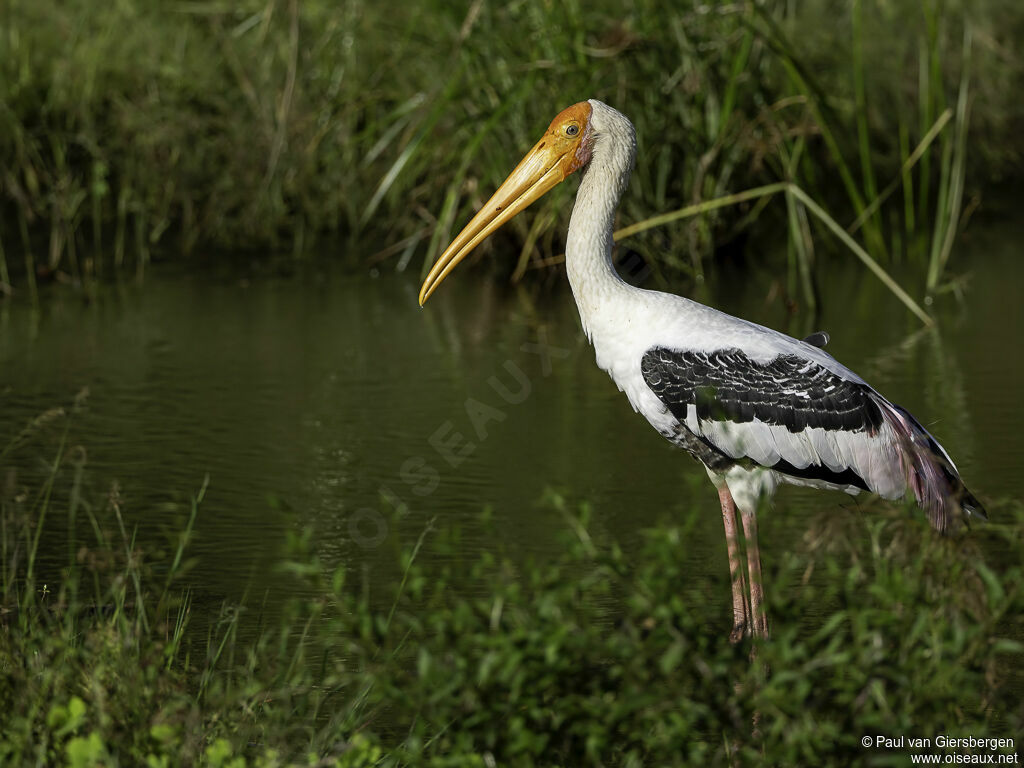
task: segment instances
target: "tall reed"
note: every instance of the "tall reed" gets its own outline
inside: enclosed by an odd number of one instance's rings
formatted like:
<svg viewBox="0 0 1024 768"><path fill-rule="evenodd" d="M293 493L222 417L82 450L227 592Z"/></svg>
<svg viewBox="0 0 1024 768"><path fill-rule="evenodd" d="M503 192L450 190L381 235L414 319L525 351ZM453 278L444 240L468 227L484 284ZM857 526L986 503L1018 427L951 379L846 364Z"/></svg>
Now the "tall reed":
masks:
<svg viewBox="0 0 1024 768"><path fill-rule="evenodd" d="M573 101L596 96L622 109L635 121L643 154L621 216L624 223L779 181L797 183L836 220L857 222L850 232L880 264L908 249L922 254L925 291L936 292L952 256L967 188L1021 149L1005 118L1013 93L988 87L1024 75L1020 58L1000 41L1022 11L988 0L975 12L946 4L849 0L844 23L814 7L779 2L671 7L643 0L626 11L607 0L590 3L469 4L407 3L402 13L362 0L246 0L211 6L130 1L96 8L82 0L10 0L0 12L0 165L0 221L5 225L0 285L36 296L36 278L85 281L116 272L142 272L154 253L165 259L203 247L303 252L320 248L399 269L432 261L454 227L471 213L552 113ZM709 211L632 243L661 275L676 270L700 278L710 255L725 241L781 233L779 254L792 253L791 288L812 303L814 229L797 202ZM556 255L568 191L560 190L539 220L517 220L495 243L519 254L516 276ZM973 130L998 135L974 161L966 156ZM958 88L952 123L944 122L946 94Z"/></svg>

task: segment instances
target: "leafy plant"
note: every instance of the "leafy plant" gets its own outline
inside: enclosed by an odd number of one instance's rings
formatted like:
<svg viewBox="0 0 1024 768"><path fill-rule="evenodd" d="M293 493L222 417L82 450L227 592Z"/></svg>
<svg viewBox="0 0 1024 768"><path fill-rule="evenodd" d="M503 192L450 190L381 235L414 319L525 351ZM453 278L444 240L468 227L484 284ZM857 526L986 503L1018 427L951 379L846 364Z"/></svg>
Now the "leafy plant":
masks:
<svg viewBox="0 0 1024 768"><path fill-rule="evenodd" d="M376 584L367 571L323 560L310 533L292 536L281 561L281 609L255 631L240 631L244 606L198 611L196 597L204 587L186 583L183 552L202 511L204 488L183 512L177 544L162 561L141 546L117 488L99 499L83 494L81 455L62 444L41 489L0 498L0 706L5 714L0 750L3 763L84 765L333 766L639 765L890 764L907 754L862 746L863 737L927 734L1004 737L1020 732L1024 717L1020 696L1024 597L1021 563L1024 511L1018 502L991 504L993 523L946 538L933 534L916 511L869 503L856 514L827 511L766 570L772 633L766 642L729 644L726 574L695 580L687 554L688 532L701 509L680 525L649 531L643 547L629 554L589 533L590 507L552 492L546 504L566 521L562 553L540 562L502 551L500 539L466 558L457 531L428 525L413 544L398 549L400 579ZM33 556L42 529L79 535L75 514L88 534L53 579ZM425 547L450 555L423 562ZM68 524L53 526L64 508Z"/></svg>

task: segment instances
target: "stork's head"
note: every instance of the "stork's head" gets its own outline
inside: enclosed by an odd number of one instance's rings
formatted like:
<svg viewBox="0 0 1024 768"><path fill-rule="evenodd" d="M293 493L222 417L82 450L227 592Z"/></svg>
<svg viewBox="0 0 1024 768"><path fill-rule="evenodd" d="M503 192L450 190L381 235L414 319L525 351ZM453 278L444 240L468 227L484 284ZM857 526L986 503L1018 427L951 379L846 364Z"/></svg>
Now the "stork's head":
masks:
<svg viewBox="0 0 1024 768"><path fill-rule="evenodd" d="M580 102L564 110L553 120L544 134L483 207L452 242L432 267L420 290L418 302L422 305L449 273L483 240L571 174L588 163L593 150L595 133L593 123L595 112L593 104L611 110L599 102Z"/></svg>

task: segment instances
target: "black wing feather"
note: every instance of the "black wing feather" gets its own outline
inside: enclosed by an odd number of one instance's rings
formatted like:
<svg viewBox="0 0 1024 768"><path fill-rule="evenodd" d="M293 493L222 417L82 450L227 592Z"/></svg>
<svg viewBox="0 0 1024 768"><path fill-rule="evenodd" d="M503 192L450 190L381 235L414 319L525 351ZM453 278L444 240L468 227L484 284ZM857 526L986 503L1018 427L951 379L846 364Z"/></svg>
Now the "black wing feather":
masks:
<svg viewBox="0 0 1024 768"><path fill-rule="evenodd" d="M722 349L709 352L654 347L646 352L641 363L642 374L649 387L680 421L685 421L688 406L695 405L698 419L742 423L756 420L773 425L784 426L791 432L800 432L810 426L830 430L867 431L872 434L882 425L882 413L870 396L872 390L861 382L847 380L817 363L793 354L780 355L766 363L756 362L737 348Z"/></svg>

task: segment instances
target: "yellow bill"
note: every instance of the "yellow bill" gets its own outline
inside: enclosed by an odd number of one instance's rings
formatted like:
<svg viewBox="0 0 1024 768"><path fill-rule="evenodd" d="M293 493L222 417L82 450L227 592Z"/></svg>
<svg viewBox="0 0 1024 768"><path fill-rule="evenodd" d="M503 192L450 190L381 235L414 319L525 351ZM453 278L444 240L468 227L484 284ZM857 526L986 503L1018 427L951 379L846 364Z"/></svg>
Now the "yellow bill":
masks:
<svg viewBox="0 0 1024 768"><path fill-rule="evenodd" d="M489 200L451 243L434 264L419 291L419 303L421 307L445 278L478 244L584 164L589 158L589 121L592 107L586 101L568 108L557 116L541 139L522 160Z"/></svg>

